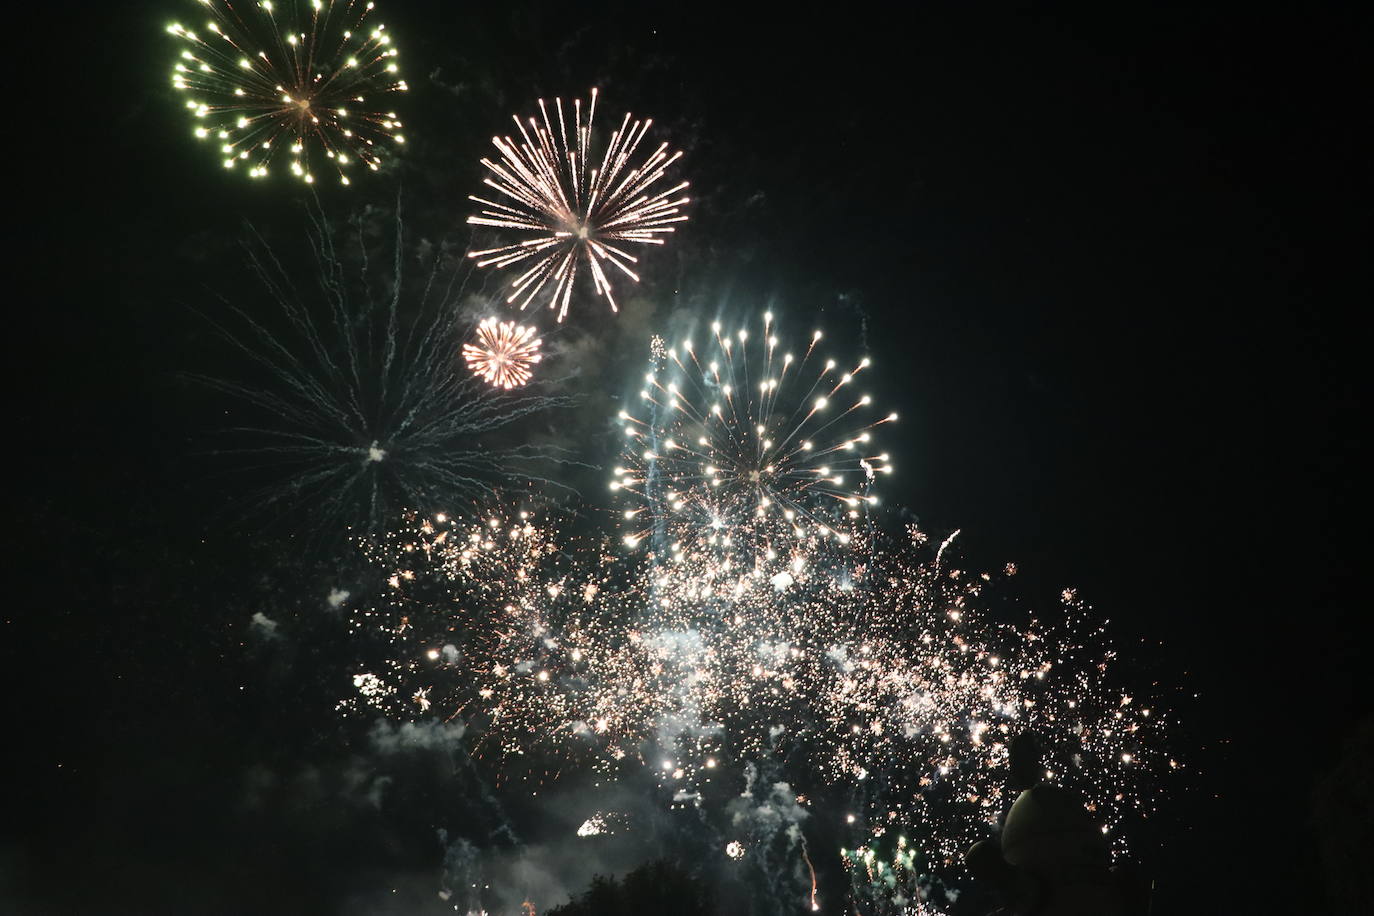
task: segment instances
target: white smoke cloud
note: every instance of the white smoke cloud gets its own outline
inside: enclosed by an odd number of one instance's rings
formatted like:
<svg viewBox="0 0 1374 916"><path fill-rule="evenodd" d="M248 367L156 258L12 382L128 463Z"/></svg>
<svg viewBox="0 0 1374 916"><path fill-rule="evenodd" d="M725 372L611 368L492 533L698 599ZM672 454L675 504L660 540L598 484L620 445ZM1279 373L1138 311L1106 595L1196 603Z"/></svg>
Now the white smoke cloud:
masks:
<svg viewBox="0 0 1374 916"><path fill-rule="evenodd" d="M254 613L250 621L250 630L256 635L265 640L273 640L279 638L278 628L279 624L260 611Z"/></svg>
<svg viewBox="0 0 1374 916"><path fill-rule="evenodd" d="M385 720L377 720L369 734L369 740L374 750L384 755L408 751L433 750L453 751L458 749L466 729L465 723L457 721L432 720L394 724Z"/></svg>

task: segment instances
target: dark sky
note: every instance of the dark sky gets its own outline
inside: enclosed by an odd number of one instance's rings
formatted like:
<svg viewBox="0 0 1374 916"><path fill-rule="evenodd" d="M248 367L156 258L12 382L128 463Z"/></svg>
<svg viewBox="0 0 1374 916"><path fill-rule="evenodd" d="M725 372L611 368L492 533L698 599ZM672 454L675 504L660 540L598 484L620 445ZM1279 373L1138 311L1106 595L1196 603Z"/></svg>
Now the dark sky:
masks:
<svg viewBox="0 0 1374 916"><path fill-rule="evenodd" d="M684 150L697 201L676 253L649 267L645 296L668 297L703 277L741 303L770 298L866 337L886 397L903 415L892 501L941 533L960 527L973 566L1017 561L1035 595L1075 585L1112 623L1134 675L1182 690L1176 748L1193 770L1166 810L1157 869L1166 912L1321 912L1324 905L1309 812L1311 787L1369 704L1352 629L1369 604L1363 586L1365 334L1368 159L1355 144L1364 113L1366 21L1309 8L1297 17L1198 6L1182 13L1105 9L1083 18L996 7L970 14L833 4L776 8L433 3L391 1L380 10L402 48L410 151L397 173L355 190L358 203L394 201L397 174L423 231L459 230L490 136L539 95L575 95L590 86L657 123ZM312 811L255 821L240 810L244 771L266 759L283 770L337 754L317 645L274 660L245 644L243 620L289 573L242 574L281 547L222 529L217 478L193 457L210 422L205 394L182 380L213 348L189 308L233 273L242 220L287 231L301 223L296 187L235 182L190 141L166 76L174 48L161 28L193 3L110 7L61 25L61 51L30 70L51 100L16 114L11 168L12 338L13 584L3 617L10 787L20 804L0 822L0 894L23 912L341 911L356 888L390 882L412 851L397 825L346 820L333 830ZM611 324L589 313L579 334Z"/></svg>

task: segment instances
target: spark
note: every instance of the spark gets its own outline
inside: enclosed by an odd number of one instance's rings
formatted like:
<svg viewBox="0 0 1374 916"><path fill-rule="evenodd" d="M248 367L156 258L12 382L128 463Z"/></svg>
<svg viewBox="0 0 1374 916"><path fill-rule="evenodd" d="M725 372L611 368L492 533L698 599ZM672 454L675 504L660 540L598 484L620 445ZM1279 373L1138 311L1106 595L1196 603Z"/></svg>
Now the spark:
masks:
<svg viewBox="0 0 1374 916"><path fill-rule="evenodd" d="M593 149L593 124L598 94L594 88L585 110L581 99L573 100L570 113L558 97L551 106L539 99L540 118L513 118L519 137L493 137L499 157L481 159L490 174L483 182L495 192L494 199L470 196L481 208L468 223L521 233L521 241L469 253L481 267L514 268L508 303L519 301L522 311L547 289L560 323L566 316L579 271L589 275L595 292L617 311L609 268L637 282L637 257L628 250L628 245L660 245L687 217L683 211L690 199L678 195L689 186L685 181L661 191L654 188L681 156L663 143L636 165L636 153L653 122L626 115L599 156Z"/></svg>

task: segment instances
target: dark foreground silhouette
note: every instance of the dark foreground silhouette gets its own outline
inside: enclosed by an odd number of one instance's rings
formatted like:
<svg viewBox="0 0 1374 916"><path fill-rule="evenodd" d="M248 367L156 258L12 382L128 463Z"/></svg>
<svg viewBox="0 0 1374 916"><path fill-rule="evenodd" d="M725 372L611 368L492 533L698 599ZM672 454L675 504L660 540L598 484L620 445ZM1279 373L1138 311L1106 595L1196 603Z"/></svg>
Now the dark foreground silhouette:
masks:
<svg viewBox="0 0 1374 916"><path fill-rule="evenodd" d="M1042 749L1032 734L1021 734L1011 742L1008 787L1016 798L1004 817L1000 834L975 843L966 854L966 863L976 882L995 892L1004 906L992 912L998 916L1136 916L1148 911L1148 892L1126 867L1112 865L1109 846L1100 827L1077 794L1046 781Z"/></svg>
<svg viewBox="0 0 1374 916"><path fill-rule="evenodd" d="M1374 715L1367 715L1347 736L1344 752L1331 769L1319 778L1313 792L1312 819L1332 910L1340 916L1366 916L1374 911L1374 808Z"/></svg>
<svg viewBox="0 0 1374 916"><path fill-rule="evenodd" d="M643 916L650 913L656 916L715 916L717 911L708 890L686 872L666 862L650 863L630 872L622 880L600 876L594 878L588 890L568 903L550 910L548 916Z"/></svg>

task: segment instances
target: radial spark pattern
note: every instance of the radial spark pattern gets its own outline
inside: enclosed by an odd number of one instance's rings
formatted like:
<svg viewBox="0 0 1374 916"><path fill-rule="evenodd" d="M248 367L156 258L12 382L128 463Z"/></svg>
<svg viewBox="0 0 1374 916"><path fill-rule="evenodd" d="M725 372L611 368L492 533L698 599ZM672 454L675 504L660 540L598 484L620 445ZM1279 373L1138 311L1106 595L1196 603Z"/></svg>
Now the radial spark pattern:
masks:
<svg viewBox="0 0 1374 916"><path fill-rule="evenodd" d="M198 378L233 398L225 411L237 420L219 454L236 457L238 467L261 487L242 502L256 512L279 511L282 522L306 523L317 533L380 530L402 508L442 506L516 482L552 482L530 472L556 451L527 444L494 445L485 438L536 412L568 402L555 396L494 390L466 372L456 358L463 330L454 298L459 285L442 254L411 276L399 213L396 218L393 250L386 250L386 227L355 223L354 230L338 234L319 212L310 239L316 275L289 273L281 256L258 239L246 246L256 285L254 311L231 305L208 318L242 359L230 373ZM374 259L391 262L384 283L367 270Z"/></svg>
<svg viewBox="0 0 1374 916"><path fill-rule="evenodd" d="M765 313L759 333L743 329L728 333L716 322L704 347L687 340L667 348L646 376L636 413L621 411L626 447L610 488L628 497L626 542L632 546L653 535L656 553L688 551L699 542L774 556L816 536L847 542L864 509L877 500L871 489L878 475L892 471L887 454L877 450L870 431L897 416L875 412L869 395L857 389L859 376L870 364L866 357L846 370L816 352L823 334L817 330L800 352L784 347L770 313Z"/></svg>
<svg viewBox="0 0 1374 916"><path fill-rule="evenodd" d="M494 318L486 318L479 324L476 344L463 344L463 354L470 370L493 386L509 389L526 385L532 377L532 366L540 362L542 355L539 351L542 343L534 328L510 322L501 322Z"/></svg>
<svg viewBox="0 0 1374 916"><path fill-rule="evenodd" d="M348 185L348 170L356 161L377 170L383 143L404 143L398 114L386 109L387 97L408 87L397 75L396 50L383 25L366 23L374 3L355 0L294 0L230 3L225 0L199 0L210 17L201 29L174 24L167 29L185 44L172 73L173 87L187 95L186 105L196 122L195 136L215 146L226 168L245 167L251 177L265 177L276 162L285 160L291 173L306 182L314 182L317 168L328 165Z"/></svg>
<svg viewBox="0 0 1374 916"><path fill-rule="evenodd" d="M598 93L594 89L586 109L578 98L568 112L560 98L551 107L539 100L540 118L514 119L520 139L509 136L492 138L500 156L481 160L490 173L484 182L496 193L488 198L471 196L482 208L468 223L521 233L519 242L470 253L480 265L514 270L508 302L519 302L522 309L546 291L560 322L566 316L579 272L589 274L595 291L616 311L610 268L636 281L637 257L628 250L631 245L661 245L685 215L687 181L664 190L653 189L682 154L669 151L665 142L636 164L636 154L652 123L626 115L599 155L594 150L593 123Z"/></svg>

